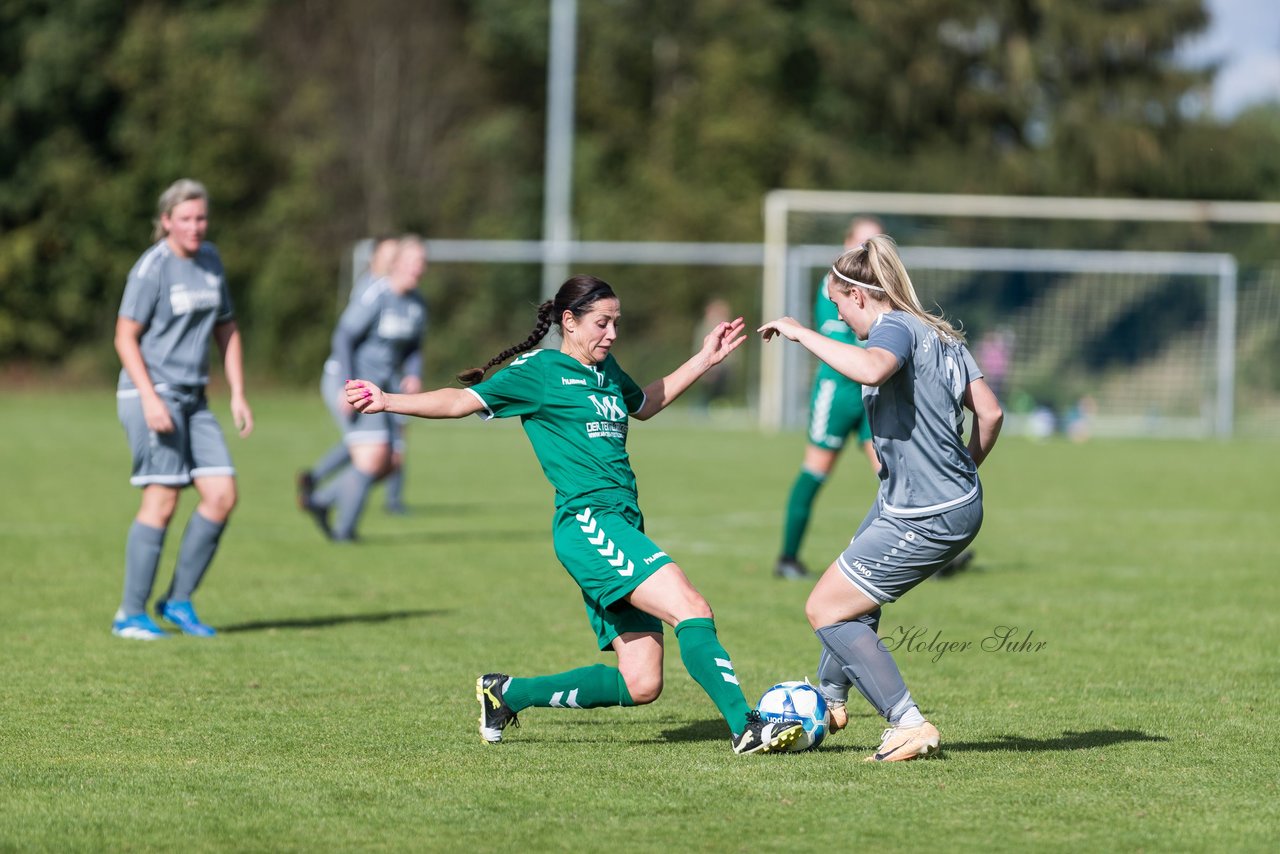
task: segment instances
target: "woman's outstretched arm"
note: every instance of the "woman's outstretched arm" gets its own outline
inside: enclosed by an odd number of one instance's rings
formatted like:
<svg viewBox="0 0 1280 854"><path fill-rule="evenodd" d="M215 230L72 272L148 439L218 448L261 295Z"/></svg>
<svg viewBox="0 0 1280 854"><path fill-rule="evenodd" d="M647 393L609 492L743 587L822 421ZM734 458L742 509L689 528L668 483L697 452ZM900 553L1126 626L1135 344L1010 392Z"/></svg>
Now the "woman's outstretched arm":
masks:
<svg viewBox="0 0 1280 854"><path fill-rule="evenodd" d="M477 396L464 389L445 388L414 394L395 394L385 392L374 383L360 379L346 381L346 394L348 403L361 413L372 414L388 412L432 419L462 418L480 411L485 407Z"/></svg>
<svg viewBox="0 0 1280 854"><path fill-rule="evenodd" d="M665 377L654 381L644 388L646 399L644 405L632 415L639 420L647 420L666 408L710 369L721 362L745 341L744 319L740 317L732 321L721 322L705 337L702 347L696 354Z"/></svg>

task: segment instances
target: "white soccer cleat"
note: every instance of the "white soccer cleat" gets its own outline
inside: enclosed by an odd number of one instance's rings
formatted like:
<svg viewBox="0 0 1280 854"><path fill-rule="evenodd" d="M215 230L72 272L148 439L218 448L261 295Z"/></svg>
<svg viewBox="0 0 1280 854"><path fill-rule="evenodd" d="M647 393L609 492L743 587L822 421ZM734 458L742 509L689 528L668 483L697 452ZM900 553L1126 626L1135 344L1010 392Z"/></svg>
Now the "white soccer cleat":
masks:
<svg viewBox="0 0 1280 854"><path fill-rule="evenodd" d="M882 762L903 761L929 757L937 754L940 748L940 734L936 727L927 721L915 727L897 726L884 730L881 744L875 753L864 760L870 762Z"/></svg>

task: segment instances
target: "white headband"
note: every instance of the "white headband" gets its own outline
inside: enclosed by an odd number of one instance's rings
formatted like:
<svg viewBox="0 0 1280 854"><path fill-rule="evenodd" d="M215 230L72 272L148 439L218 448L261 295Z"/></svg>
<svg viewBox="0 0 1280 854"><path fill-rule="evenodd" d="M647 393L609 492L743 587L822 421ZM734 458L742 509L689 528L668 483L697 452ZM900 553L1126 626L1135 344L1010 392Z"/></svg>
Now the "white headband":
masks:
<svg viewBox="0 0 1280 854"><path fill-rule="evenodd" d="M840 279L849 284L873 290L887 293L884 288L879 287L875 285L854 280L844 275L838 271L834 265L831 268L831 272Z"/></svg>

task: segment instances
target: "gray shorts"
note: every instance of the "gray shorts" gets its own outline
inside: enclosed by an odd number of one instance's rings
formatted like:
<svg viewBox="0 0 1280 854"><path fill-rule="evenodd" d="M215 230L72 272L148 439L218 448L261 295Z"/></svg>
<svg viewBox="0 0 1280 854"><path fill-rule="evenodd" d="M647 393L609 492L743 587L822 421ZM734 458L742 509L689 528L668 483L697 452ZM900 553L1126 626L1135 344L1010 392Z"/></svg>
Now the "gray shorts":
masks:
<svg viewBox="0 0 1280 854"><path fill-rule="evenodd" d="M896 600L949 562L972 542L981 527L983 516L982 495L981 491L972 501L939 514L925 517L907 518L884 514L878 498L849 545L836 561L846 579L867 597L882 605Z"/></svg>
<svg viewBox="0 0 1280 854"><path fill-rule="evenodd" d="M388 413L379 413L374 415L352 414L344 412L340 404L345 387L346 378L338 376L336 363L327 362L321 378L320 389L326 407L343 435L345 445L391 444L396 451L403 451L403 433L405 416L398 416Z"/></svg>
<svg viewBox="0 0 1280 854"><path fill-rule="evenodd" d="M209 409L203 388L189 387L180 388L159 384L155 390L168 407L175 429L169 433L157 433L148 429L137 389L117 390L117 408L132 454L131 484L135 486L160 485L183 488L199 477L234 476L235 470L222 432L216 418Z"/></svg>

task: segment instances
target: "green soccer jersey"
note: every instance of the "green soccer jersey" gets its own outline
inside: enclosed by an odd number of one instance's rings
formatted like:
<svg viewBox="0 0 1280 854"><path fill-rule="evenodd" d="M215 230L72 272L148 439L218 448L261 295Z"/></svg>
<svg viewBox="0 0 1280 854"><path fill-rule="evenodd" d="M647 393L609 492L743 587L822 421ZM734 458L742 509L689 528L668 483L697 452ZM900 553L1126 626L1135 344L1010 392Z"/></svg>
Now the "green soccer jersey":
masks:
<svg viewBox="0 0 1280 854"><path fill-rule="evenodd" d="M814 328L825 336L841 342L858 346L864 346L857 338L855 333L840 317L835 303L828 298L825 278L819 283L814 310ZM820 379L835 379L845 384L854 382L819 359L816 377Z"/></svg>
<svg viewBox="0 0 1280 854"><path fill-rule="evenodd" d="M559 351L539 349L521 355L489 379L470 388L486 409L480 414L485 418L518 416L549 482L555 488L557 508L583 496L604 491L622 491L633 503L636 498L636 482L626 448L629 417L645 403L645 392L620 368L612 355L596 366L588 366Z"/></svg>

